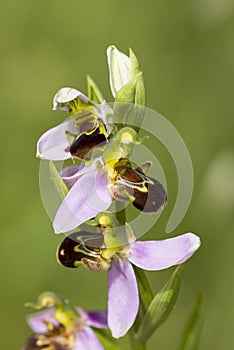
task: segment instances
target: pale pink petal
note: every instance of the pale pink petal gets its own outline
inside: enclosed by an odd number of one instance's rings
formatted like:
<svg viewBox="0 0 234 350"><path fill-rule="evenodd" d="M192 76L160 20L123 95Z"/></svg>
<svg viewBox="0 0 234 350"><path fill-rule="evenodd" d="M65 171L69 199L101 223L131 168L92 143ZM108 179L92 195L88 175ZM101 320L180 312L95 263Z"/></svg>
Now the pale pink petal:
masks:
<svg viewBox="0 0 234 350"><path fill-rule="evenodd" d="M100 157L96 157L89 166L85 166L84 164L78 165L72 165L65 168L61 171L61 175L66 184L70 186L73 186L80 177L86 173L91 171L95 171L96 167L97 167L97 163L100 163L101 158Z"/></svg>
<svg viewBox="0 0 234 350"><path fill-rule="evenodd" d="M81 175L80 173L81 167L80 165L72 165L65 168L61 171L61 176L65 183L69 186L73 186Z"/></svg>
<svg viewBox="0 0 234 350"><path fill-rule="evenodd" d="M128 260L121 261L120 259L115 259L112 263L110 270L108 272L108 324L111 331L113 337L118 338L125 335L134 323L139 307L139 302L138 289L135 275L132 267Z"/></svg>
<svg viewBox="0 0 234 350"><path fill-rule="evenodd" d="M107 189L108 181L106 177L97 171L93 169L86 173L76 182L67 195L61 204L55 216L53 224L54 229L56 233L60 233L69 231L77 227L83 223L91 218L95 217L99 212L104 211L110 206L112 199Z"/></svg>
<svg viewBox="0 0 234 350"><path fill-rule="evenodd" d="M54 325L54 326L58 326L59 325L57 321L55 320L53 314L55 309L51 308L28 316L27 318L27 322L32 330L36 333L46 333L48 332L48 328L46 324L46 323L50 323Z"/></svg>
<svg viewBox="0 0 234 350"><path fill-rule="evenodd" d="M77 306L77 311L80 316L84 319L86 324L89 326L97 328L108 328L107 319L107 311L84 311L82 308L78 307Z"/></svg>
<svg viewBox="0 0 234 350"><path fill-rule="evenodd" d="M78 133L74 126L74 122L71 118L63 123L55 127L50 129L43 134L40 138L37 143L37 157L44 159L55 160L64 160L70 158L71 156L69 151L66 151L67 147L69 147L70 143L66 133L68 130L72 134Z"/></svg>
<svg viewBox="0 0 234 350"><path fill-rule="evenodd" d="M75 343L72 349L75 350L104 350L104 348L91 328L87 327L85 329L79 332L77 332L76 336Z"/></svg>
<svg viewBox="0 0 234 350"><path fill-rule="evenodd" d="M143 269L148 270L159 270L183 263L190 258L199 247L200 245L200 238L192 233L187 233L182 235L168 239L164 240L152 241L137 241L133 243L131 247L130 252L129 260L135 265Z"/></svg>

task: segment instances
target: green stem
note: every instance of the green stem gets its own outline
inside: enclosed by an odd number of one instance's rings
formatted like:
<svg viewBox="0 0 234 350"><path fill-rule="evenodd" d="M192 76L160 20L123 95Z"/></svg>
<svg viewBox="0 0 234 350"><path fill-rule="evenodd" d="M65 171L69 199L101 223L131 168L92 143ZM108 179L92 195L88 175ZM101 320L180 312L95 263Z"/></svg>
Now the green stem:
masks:
<svg viewBox="0 0 234 350"><path fill-rule="evenodd" d="M121 209L120 208L121 202L116 201L116 217L119 222L121 225L125 225L126 221L126 215L125 208Z"/></svg>
<svg viewBox="0 0 234 350"><path fill-rule="evenodd" d="M134 327L129 331L129 335L130 345L132 350L146 350L146 343L143 343L138 340L135 338L135 334Z"/></svg>

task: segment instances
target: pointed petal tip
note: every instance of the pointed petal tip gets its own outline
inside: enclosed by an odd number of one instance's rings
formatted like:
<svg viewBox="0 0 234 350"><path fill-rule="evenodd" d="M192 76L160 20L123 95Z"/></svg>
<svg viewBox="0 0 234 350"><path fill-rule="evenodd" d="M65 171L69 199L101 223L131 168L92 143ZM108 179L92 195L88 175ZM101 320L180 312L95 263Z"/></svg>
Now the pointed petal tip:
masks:
<svg viewBox="0 0 234 350"><path fill-rule="evenodd" d="M194 252L201 246L201 241L200 237L193 233L189 232L188 234L187 232L187 237L188 237L191 243L191 247L189 251Z"/></svg>
<svg viewBox="0 0 234 350"><path fill-rule="evenodd" d="M67 137L67 132L74 133L76 130L72 119L69 119L64 122L56 126L49 129L41 135L37 142L36 151L37 156L44 159L53 160L63 160L67 159L71 157L70 152L66 151L70 143Z"/></svg>
<svg viewBox="0 0 234 350"><path fill-rule="evenodd" d="M36 158L42 159L42 155L38 150L36 153Z"/></svg>
<svg viewBox="0 0 234 350"><path fill-rule="evenodd" d="M58 228L56 225L55 220L55 218L52 225L53 226L54 232L57 236L57 234L62 234L63 232L63 234L69 231L68 229L67 231L60 229L62 228Z"/></svg>
<svg viewBox="0 0 234 350"><path fill-rule="evenodd" d="M116 333L115 329L112 329L111 332L113 338L118 339L124 336L126 332L123 332L121 333L117 331Z"/></svg>
<svg viewBox="0 0 234 350"><path fill-rule="evenodd" d="M114 49L117 49L118 50L115 45L109 45L107 48L107 55L109 55L110 51Z"/></svg>
<svg viewBox="0 0 234 350"><path fill-rule="evenodd" d="M53 225L54 231L54 232L57 236L57 234L61 234L62 233L59 229L58 231Z"/></svg>
<svg viewBox="0 0 234 350"><path fill-rule="evenodd" d="M53 111L57 110L59 105L56 100L56 94L53 99L53 105L52 109Z"/></svg>
<svg viewBox="0 0 234 350"><path fill-rule="evenodd" d="M41 136L37 143L36 150L36 158L42 159L43 157L43 153L41 148L43 147L41 145L44 143L40 140L42 140L42 138Z"/></svg>

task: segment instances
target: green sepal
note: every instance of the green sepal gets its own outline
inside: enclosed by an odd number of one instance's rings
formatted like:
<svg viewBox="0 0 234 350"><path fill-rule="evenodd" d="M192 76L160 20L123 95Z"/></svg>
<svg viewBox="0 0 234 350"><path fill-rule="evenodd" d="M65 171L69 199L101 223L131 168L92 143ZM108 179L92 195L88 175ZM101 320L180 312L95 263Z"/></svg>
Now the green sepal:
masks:
<svg viewBox="0 0 234 350"><path fill-rule="evenodd" d="M125 85L116 93L116 102L114 105L114 115L118 116L118 120L122 123L122 127L129 126L133 128L138 133L140 129L145 113L145 106L144 108L145 100L145 94L142 73L138 73L135 78L132 79Z"/></svg>
<svg viewBox="0 0 234 350"><path fill-rule="evenodd" d="M131 48L129 48L129 52L130 66L130 74L132 77L137 74L140 70L139 69L139 64L138 60L136 56Z"/></svg>
<svg viewBox="0 0 234 350"><path fill-rule="evenodd" d="M135 129L138 134L144 116L145 108L144 110L145 100L145 90L143 76L140 70L138 61L136 56L133 51L129 48L129 60L130 74L130 78L127 83L123 85L121 89L116 92L115 100L114 109L114 114L118 115L121 124L123 124L122 127L128 125Z"/></svg>
<svg viewBox="0 0 234 350"><path fill-rule="evenodd" d="M198 294L192 309L186 324L179 349L180 350L195 350L198 348L198 344L202 326L202 320L204 305L204 298L203 293L198 293Z"/></svg>
<svg viewBox="0 0 234 350"><path fill-rule="evenodd" d="M171 312L177 300L178 295L181 283L183 268L184 270L184 263L176 269L168 281L162 289L156 294L149 307L141 323L135 338L143 342L147 341L149 338L162 323L167 319Z"/></svg>
<svg viewBox="0 0 234 350"><path fill-rule="evenodd" d="M36 310L40 310L44 308L52 307L56 306L57 307L62 307L64 304L64 302L62 298L53 292L49 291L45 291L47 292L42 292L38 297L36 302L35 303L29 302L25 303L24 306L32 308Z"/></svg>
<svg viewBox="0 0 234 350"><path fill-rule="evenodd" d="M133 103L144 106L145 104L145 91L143 78L142 73L139 68L139 64L136 56L133 51L129 48L130 56L130 80L124 85L123 85L121 89L116 92L116 96L115 100L116 102L127 103Z"/></svg>
<svg viewBox="0 0 234 350"><path fill-rule="evenodd" d="M137 82L135 96L135 103L138 105L145 106L145 90L143 76L141 75Z"/></svg>
<svg viewBox="0 0 234 350"><path fill-rule="evenodd" d="M53 161L51 160L49 163L49 169L51 177L52 180L58 193L62 200L63 199L64 199L68 192L68 189L65 183L61 177Z"/></svg>
<svg viewBox="0 0 234 350"><path fill-rule="evenodd" d="M115 102L124 103L135 103L136 92L136 88L138 81L142 75L142 72L139 72L133 77L129 80L129 82L124 85L121 89L116 92L116 95Z"/></svg>
<svg viewBox="0 0 234 350"><path fill-rule="evenodd" d="M88 94L88 98L94 102L98 103L98 104L102 103L104 99L102 94L100 90L92 78L88 75L87 76L87 80Z"/></svg>
<svg viewBox="0 0 234 350"><path fill-rule="evenodd" d="M144 82L142 74L141 75L138 80L136 85L134 102L139 105L145 106L145 91ZM132 50L130 49L129 48L130 56L130 73L132 77L133 77L140 73L139 64L139 63L136 56Z"/></svg>
<svg viewBox="0 0 234 350"><path fill-rule="evenodd" d="M122 204L121 202L116 200L115 202L116 216L117 219L120 224L121 225L125 225L126 223L126 213L125 208L122 208Z"/></svg>

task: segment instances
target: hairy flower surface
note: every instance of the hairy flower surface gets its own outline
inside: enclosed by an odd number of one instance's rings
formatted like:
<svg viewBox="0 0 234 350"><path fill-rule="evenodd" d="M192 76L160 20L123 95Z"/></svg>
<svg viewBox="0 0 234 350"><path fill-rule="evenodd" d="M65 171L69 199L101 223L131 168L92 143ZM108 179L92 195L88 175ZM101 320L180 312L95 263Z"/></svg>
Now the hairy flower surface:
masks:
<svg viewBox="0 0 234 350"><path fill-rule="evenodd" d="M145 270L160 270L168 268L175 265L181 264L188 260L200 246L200 241L199 237L192 233L187 233L179 236L164 240L152 241L136 241L133 235L129 234L128 228L128 239L131 243L120 246L121 242L124 237L120 235L116 238L116 231L104 230L103 234L97 235L86 232L82 232L74 233L65 239L58 249L58 259L64 266L74 268L82 264L87 268L94 271L108 270L108 325L112 332L113 337L118 338L126 334L134 322L139 308L138 286L132 264L137 266Z"/></svg>

